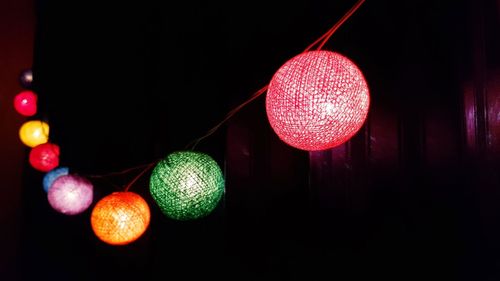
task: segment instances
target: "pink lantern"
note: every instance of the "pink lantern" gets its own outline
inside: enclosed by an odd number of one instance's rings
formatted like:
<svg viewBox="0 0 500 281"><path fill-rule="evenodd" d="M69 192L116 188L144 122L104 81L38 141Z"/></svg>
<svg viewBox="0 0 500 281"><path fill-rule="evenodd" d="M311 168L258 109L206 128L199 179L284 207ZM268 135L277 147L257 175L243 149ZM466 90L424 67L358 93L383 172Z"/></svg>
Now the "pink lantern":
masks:
<svg viewBox="0 0 500 281"><path fill-rule="evenodd" d="M55 168L59 165L59 159L60 149L58 145L51 143L44 143L36 146L31 149L29 156L29 161L32 167L38 170L43 172L47 172Z"/></svg>
<svg viewBox="0 0 500 281"><path fill-rule="evenodd" d="M14 107L16 111L20 114L24 116L32 116L36 114L37 110L37 96L34 92L27 90L28 91L23 91L16 95L14 99Z"/></svg>
<svg viewBox="0 0 500 281"><path fill-rule="evenodd" d="M362 73L354 63L344 56L330 51L311 51L297 55L285 63L274 75L269 85L266 98L266 112L271 126L280 139L289 145L302 150L310 151L325 150L340 145L353 137L362 126L367 116L370 102L369 89Z"/></svg>
<svg viewBox="0 0 500 281"><path fill-rule="evenodd" d="M90 181L80 176L71 174L58 177L53 183L47 194L49 203L52 207L52 208L61 213L68 215L75 215L83 212L91 205L93 198L93 186Z"/></svg>

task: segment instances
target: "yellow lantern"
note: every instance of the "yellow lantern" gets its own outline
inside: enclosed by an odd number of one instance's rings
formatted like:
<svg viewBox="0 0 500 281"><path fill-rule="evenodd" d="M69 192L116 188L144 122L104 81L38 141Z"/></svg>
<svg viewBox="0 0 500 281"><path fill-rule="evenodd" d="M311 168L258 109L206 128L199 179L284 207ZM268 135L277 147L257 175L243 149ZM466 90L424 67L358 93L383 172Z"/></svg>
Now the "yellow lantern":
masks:
<svg viewBox="0 0 500 281"><path fill-rule="evenodd" d="M30 147L34 147L40 144L47 143L49 136L49 126L47 123L40 120L32 120L24 123L21 127L19 131L19 135L22 142L26 145Z"/></svg>

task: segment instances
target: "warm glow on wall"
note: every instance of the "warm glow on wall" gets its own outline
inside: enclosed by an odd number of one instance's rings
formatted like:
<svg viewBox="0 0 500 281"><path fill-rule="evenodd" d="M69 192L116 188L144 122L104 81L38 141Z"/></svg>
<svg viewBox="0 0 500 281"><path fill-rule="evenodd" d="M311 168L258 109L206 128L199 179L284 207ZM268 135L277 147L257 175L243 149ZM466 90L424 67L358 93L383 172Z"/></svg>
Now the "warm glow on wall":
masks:
<svg viewBox="0 0 500 281"><path fill-rule="evenodd" d="M339 145L350 139L362 126L368 114L370 100L368 87L362 73L354 63L343 55L329 51L309 51L296 56L285 63L274 75L270 83L266 97L266 112L271 126L280 139L292 147L308 151L325 150Z"/></svg>
<svg viewBox="0 0 500 281"><path fill-rule="evenodd" d="M94 232L97 237L104 242L113 245L123 245L128 244L138 239L146 230L150 221L150 210L146 201L138 194L131 192L115 192L99 200L95 206L91 215L91 225Z"/></svg>
<svg viewBox="0 0 500 281"><path fill-rule="evenodd" d="M22 142L26 145L30 147L34 147L40 144L47 143L49 136L49 125L41 120L32 120L24 123L21 127L19 131L19 136Z"/></svg>

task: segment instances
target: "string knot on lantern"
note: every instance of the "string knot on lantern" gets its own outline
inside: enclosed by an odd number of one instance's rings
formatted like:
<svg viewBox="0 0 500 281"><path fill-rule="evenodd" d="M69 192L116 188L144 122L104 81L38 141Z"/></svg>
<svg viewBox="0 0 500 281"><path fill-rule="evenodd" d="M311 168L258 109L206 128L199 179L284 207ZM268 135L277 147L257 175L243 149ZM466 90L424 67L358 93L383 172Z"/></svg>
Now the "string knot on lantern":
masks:
<svg viewBox="0 0 500 281"><path fill-rule="evenodd" d="M32 87L33 79L33 71L30 69L24 69L19 76L19 81L22 87L28 89Z"/></svg>

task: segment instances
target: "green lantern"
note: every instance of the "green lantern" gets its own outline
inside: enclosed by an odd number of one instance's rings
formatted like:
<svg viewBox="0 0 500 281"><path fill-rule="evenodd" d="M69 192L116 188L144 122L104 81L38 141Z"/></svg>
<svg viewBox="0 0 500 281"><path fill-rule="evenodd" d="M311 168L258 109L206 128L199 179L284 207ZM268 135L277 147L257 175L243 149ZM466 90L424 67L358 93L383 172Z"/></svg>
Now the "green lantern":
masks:
<svg viewBox="0 0 500 281"><path fill-rule="evenodd" d="M222 172L216 161L206 154L198 152L188 151L178 151L170 154L158 163L152 172L150 182L150 191L153 198L165 215L176 220L193 220L206 216L214 210L221 198L224 192L224 180Z"/></svg>

